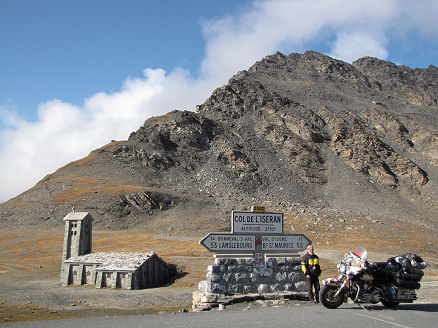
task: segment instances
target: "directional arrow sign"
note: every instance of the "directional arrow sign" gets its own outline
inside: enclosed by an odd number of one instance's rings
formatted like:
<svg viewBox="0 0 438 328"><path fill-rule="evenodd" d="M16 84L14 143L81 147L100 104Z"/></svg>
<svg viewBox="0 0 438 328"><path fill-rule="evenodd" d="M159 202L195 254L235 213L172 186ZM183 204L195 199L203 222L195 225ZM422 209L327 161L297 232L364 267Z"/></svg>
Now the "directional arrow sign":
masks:
<svg viewBox="0 0 438 328"><path fill-rule="evenodd" d="M283 235L274 235L262 236L262 251L267 252L283 252L287 253L292 252L299 252L305 250L307 246L311 244L311 242L305 235L301 234L285 234Z"/></svg>
<svg viewBox="0 0 438 328"><path fill-rule="evenodd" d="M255 251L255 235L243 235L212 233L210 233L202 239L199 243L210 251L215 252L226 253L247 252L251 252Z"/></svg>

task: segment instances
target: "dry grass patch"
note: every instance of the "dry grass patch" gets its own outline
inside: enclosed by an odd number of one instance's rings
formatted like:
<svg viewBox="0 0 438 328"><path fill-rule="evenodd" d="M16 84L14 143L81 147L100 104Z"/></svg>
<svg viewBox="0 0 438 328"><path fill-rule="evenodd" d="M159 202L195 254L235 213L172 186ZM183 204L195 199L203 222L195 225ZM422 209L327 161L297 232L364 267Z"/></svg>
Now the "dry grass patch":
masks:
<svg viewBox="0 0 438 328"><path fill-rule="evenodd" d="M21 231L17 232L4 232L0 233L0 267L7 273L17 273L17 269L21 274L26 273L32 274L39 273L50 274L59 273L61 262L63 233L57 235L52 232L40 231Z"/></svg>
<svg viewBox="0 0 438 328"><path fill-rule="evenodd" d="M85 177L71 177L63 180L66 181L73 181L77 182L71 187L60 192L53 197L52 201L54 205L60 205L70 201L75 204L88 195L86 194L97 193L101 193L107 195L113 195L124 194L134 192L141 192L147 190L147 187L135 185L126 185L114 184L102 179L84 176Z"/></svg>
<svg viewBox="0 0 438 328"><path fill-rule="evenodd" d="M60 205L67 202L72 201L79 201L86 194L92 193L97 184L102 182L104 179L99 179L92 177L85 176L81 177L71 177L64 179L59 179L59 182L68 181L72 181L76 182L74 185L58 193L53 197L52 202L55 205Z"/></svg>
<svg viewBox="0 0 438 328"><path fill-rule="evenodd" d="M70 202L74 204L85 198L90 194L100 194L108 196L121 195L132 193L150 192L165 193L170 195L181 196L170 190L160 190L156 188L148 187L140 185L128 185L115 183L109 180L87 176L75 176L77 177L58 178L52 181L57 182L63 182L72 181L76 184L68 188L59 192L53 197L52 202L55 206Z"/></svg>

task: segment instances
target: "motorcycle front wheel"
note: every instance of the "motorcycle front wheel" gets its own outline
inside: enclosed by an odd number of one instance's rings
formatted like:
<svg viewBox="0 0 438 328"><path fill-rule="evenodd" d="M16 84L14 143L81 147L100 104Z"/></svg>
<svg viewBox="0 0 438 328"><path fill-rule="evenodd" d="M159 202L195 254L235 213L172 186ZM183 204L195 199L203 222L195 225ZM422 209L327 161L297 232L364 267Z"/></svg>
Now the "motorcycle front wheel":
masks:
<svg viewBox="0 0 438 328"><path fill-rule="evenodd" d="M322 304L323 305L327 308L332 309L334 309L340 306L344 301L344 293L340 293L339 295L335 297L335 295L339 289L340 287L341 286L333 285L325 285L321 288L320 293L320 300Z"/></svg>

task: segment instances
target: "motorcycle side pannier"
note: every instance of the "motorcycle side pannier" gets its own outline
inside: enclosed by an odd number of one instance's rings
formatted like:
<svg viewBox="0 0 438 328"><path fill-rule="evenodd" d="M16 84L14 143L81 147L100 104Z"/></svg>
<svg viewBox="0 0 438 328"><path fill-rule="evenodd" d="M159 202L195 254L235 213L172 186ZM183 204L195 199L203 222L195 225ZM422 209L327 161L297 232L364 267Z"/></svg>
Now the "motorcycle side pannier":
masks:
<svg viewBox="0 0 438 328"><path fill-rule="evenodd" d="M410 272L402 271L395 273L395 278L407 281L411 281L418 282L420 281L424 274L422 270L418 269L411 269L411 271Z"/></svg>
<svg viewBox="0 0 438 328"><path fill-rule="evenodd" d="M394 279L394 285L395 285L402 288L411 289L418 289L421 287L420 283L413 281L409 281L398 278Z"/></svg>

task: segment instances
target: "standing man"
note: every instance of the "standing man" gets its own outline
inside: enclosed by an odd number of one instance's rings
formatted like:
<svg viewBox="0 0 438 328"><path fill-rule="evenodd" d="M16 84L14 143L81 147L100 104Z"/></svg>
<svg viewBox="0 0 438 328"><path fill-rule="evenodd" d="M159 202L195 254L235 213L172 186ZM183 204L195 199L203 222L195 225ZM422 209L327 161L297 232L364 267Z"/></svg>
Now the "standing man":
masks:
<svg viewBox="0 0 438 328"><path fill-rule="evenodd" d="M319 278L318 278L321 273L318 256L314 253L314 249L312 245L307 246L307 252L302 258L301 265L302 263L302 270L306 276L308 287L309 300L315 303L319 303L319 291L320 289ZM313 293L313 288L315 293Z"/></svg>

